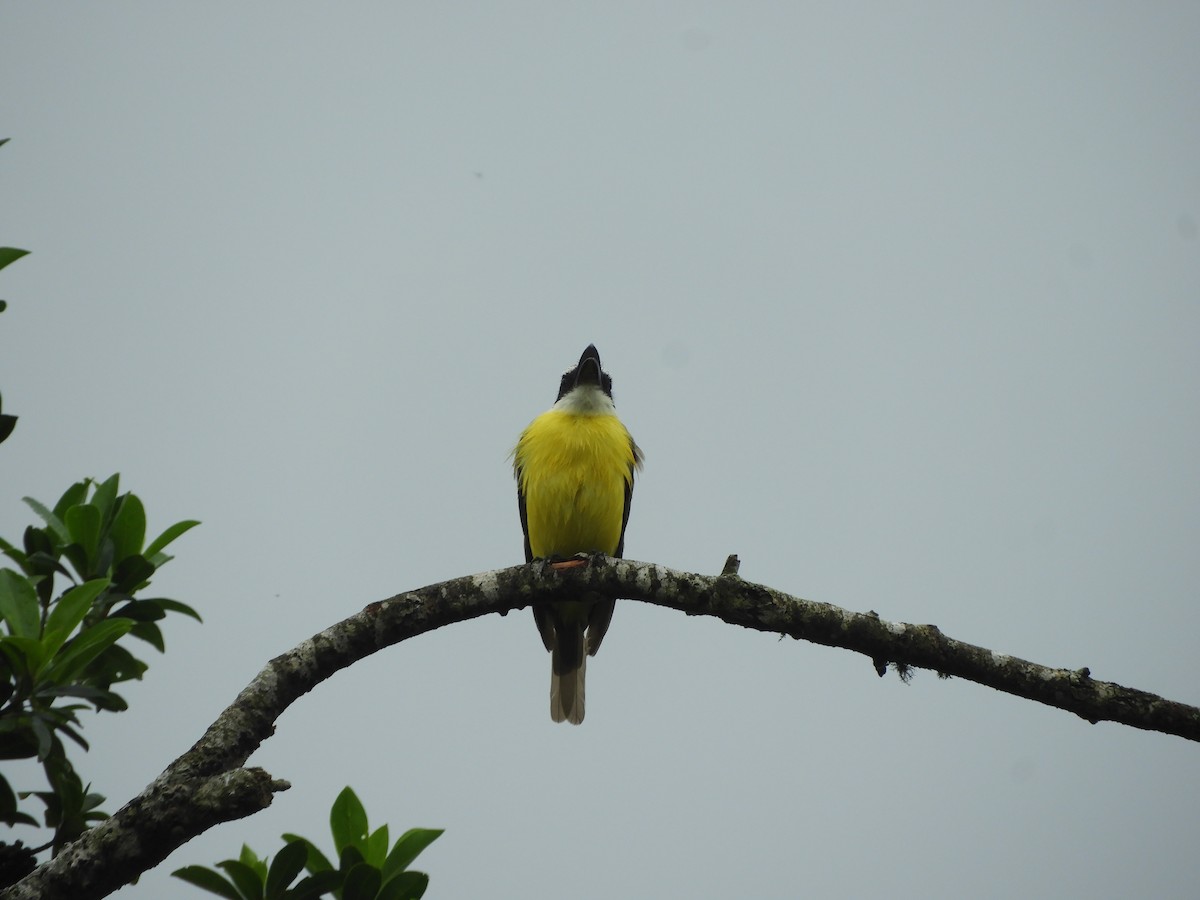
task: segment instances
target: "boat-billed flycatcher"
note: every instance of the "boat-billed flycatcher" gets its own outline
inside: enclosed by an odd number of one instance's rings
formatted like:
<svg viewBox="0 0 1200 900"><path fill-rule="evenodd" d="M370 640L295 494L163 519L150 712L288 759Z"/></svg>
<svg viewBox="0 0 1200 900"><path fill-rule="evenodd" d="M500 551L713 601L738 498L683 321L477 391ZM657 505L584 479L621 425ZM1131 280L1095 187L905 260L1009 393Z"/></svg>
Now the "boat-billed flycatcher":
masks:
<svg viewBox="0 0 1200 900"><path fill-rule="evenodd" d="M610 376L603 371L596 347L588 345L575 367L563 374L554 406L536 418L522 433L513 454L526 561L569 557L579 553L601 553L620 558L629 514L635 469L642 467L642 453L615 413ZM584 719L584 679L586 655L595 655L610 623L615 601L586 599L533 604L533 614L545 647L552 654L551 719L579 724Z"/></svg>

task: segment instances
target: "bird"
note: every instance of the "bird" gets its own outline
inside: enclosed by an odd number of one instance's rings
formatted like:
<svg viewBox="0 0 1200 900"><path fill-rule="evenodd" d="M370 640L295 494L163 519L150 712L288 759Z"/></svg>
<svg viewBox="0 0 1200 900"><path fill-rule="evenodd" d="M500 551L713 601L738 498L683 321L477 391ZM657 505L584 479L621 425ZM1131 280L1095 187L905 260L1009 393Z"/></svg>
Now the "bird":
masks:
<svg viewBox="0 0 1200 900"><path fill-rule="evenodd" d="M636 471L642 468L643 454L614 409L611 376L603 370L597 348L589 343L576 365L562 375L555 404L537 417L523 430L512 453L526 563L539 559L561 561L578 554L600 553L621 558ZM597 652L609 626L616 601L609 599L584 598L533 603L533 614L540 636L551 657L551 720L580 724L584 717L584 681L586 657Z"/></svg>

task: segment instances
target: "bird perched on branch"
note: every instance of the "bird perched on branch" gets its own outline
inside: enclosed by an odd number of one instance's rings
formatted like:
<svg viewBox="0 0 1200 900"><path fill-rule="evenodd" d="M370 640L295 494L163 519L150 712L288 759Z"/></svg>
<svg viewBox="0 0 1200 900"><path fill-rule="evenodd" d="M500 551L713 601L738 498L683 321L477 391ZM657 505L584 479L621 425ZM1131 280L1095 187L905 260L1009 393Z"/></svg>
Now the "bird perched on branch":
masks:
<svg viewBox="0 0 1200 900"><path fill-rule="evenodd" d="M587 346L576 365L562 376L555 405L532 421L519 438L513 457L526 560L547 559L558 564L577 554L603 553L615 557L622 556L635 472L642 464L642 453L614 411L611 377L603 370L595 345ZM611 621L615 600L582 598L533 604L533 614L542 639L552 657L551 714L553 721L580 724L584 717L584 678L586 657L596 653Z"/></svg>

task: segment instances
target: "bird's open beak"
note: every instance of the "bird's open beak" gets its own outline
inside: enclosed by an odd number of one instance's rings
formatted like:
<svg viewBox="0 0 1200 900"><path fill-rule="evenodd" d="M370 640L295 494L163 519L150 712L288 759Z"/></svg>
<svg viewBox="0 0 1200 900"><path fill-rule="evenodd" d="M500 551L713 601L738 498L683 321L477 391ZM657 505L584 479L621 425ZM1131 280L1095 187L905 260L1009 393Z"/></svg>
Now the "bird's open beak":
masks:
<svg viewBox="0 0 1200 900"><path fill-rule="evenodd" d="M599 354L594 345L589 345L583 353L579 361L576 373L575 385L590 384L600 387L602 371Z"/></svg>

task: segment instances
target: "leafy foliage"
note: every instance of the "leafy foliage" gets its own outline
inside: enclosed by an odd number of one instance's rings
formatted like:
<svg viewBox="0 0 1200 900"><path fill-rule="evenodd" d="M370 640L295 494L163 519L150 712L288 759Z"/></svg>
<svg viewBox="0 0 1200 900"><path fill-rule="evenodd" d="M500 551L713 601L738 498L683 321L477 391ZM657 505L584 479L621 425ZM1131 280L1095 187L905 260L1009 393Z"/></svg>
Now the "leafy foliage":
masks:
<svg viewBox="0 0 1200 900"><path fill-rule="evenodd" d="M11 434L15 427L17 420L16 416L4 414L0 411L0 444ZM0 398L0 409L2 409L2 398ZM0 305L4 302L0 300ZM0 310L2 310L3 306L0 306Z"/></svg>
<svg viewBox="0 0 1200 900"><path fill-rule="evenodd" d="M134 493L119 494L119 474L99 483L88 478L71 486L53 507L24 498L44 524L27 526L19 546L0 538L0 550L17 568L0 568L0 760L36 759L44 770L49 790L17 793L0 774L0 823L38 827L38 820L20 807L20 800L36 797L44 806L44 824L55 831L50 845L57 851L107 815L98 809L104 798L85 785L67 756L64 737L86 750L78 713L86 709L115 712L128 708L113 686L142 676L148 667L122 640L131 636L165 651L160 622L171 612L201 618L191 607L173 600L141 596L155 572L172 559L164 549L198 522L187 520L175 523L147 545L145 508ZM349 786L336 799L331 813L337 868L309 840L290 835L274 860L260 859L246 846L238 858L217 863L218 870L189 865L174 875L229 900L307 900L331 893L339 900L407 900L424 895L429 876L407 869L420 852L441 834L441 830L411 829L389 849L387 825L369 832L366 812ZM0 841L0 889L14 883L34 869L41 848L26 847L22 841ZM0 270L26 255L27 251L0 246ZM12 433L18 418L0 413L0 444Z"/></svg>
<svg viewBox="0 0 1200 900"><path fill-rule="evenodd" d="M0 759L35 758L43 767L50 790L22 793L21 798L36 797L44 806L44 825L54 829L53 845L56 850L105 816L98 808L105 799L85 786L67 756L64 738L87 750L78 714L81 710L122 711L128 704L112 687L122 682L141 678L148 666L120 641L129 635L163 651L164 643L159 623L171 611L200 619L191 607L170 599L140 597L155 572L170 559L164 547L198 523L190 520L177 523L146 545L146 517L142 501L132 493L119 494L119 474L100 483L86 479L71 486L52 509L28 497L26 502L45 524L27 527L20 547L0 538L0 549L18 568L0 569L0 731ZM37 819L19 808L18 798L7 780L0 775L0 822L38 826Z"/></svg>
<svg viewBox="0 0 1200 900"><path fill-rule="evenodd" d="M341 900L416 900L424 895L430 878L424 873L407 869L417 856L443 832L435 829L409 829L390 848L387 824L371 832L365 808L349 786L336 797L330 818L337 867L311 841L293 834L282 835L285 844L272 861L259 857L246 845L237 859L228 859L216 864L224 873L197 864L176 870L172 875L229 900L306 900L329 894ZM309 873L293 885L303 870Z"/></svg>
<svg viewBox="0 0 1200 900"><path fill-rule="evenodd" d="M7 247L0 247L0 269L4 268L13 262L28 254L28 251ZM12 433L18 417L0 413L0 444ZM5 310L6 304L5 300L0 300L0 313ZM0 146L8 142L8 138L0 139Z"/></svg>

